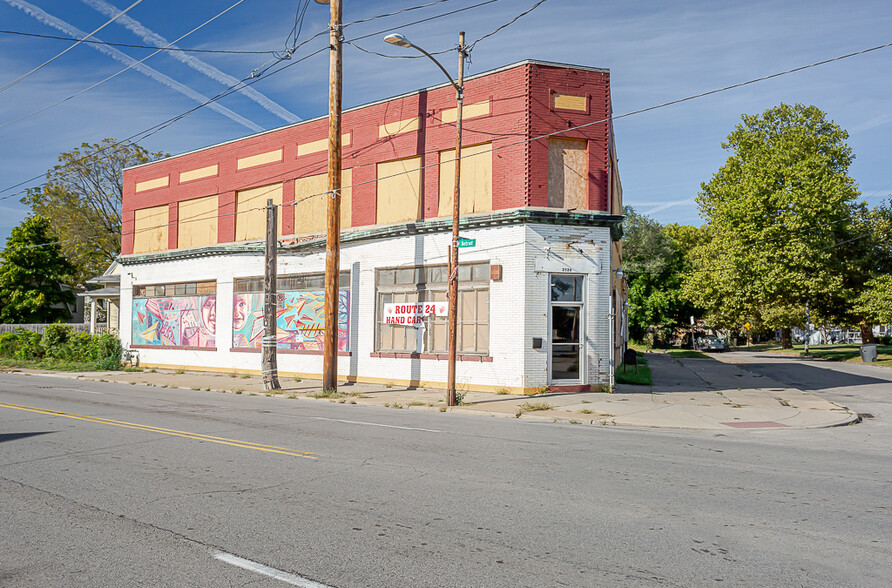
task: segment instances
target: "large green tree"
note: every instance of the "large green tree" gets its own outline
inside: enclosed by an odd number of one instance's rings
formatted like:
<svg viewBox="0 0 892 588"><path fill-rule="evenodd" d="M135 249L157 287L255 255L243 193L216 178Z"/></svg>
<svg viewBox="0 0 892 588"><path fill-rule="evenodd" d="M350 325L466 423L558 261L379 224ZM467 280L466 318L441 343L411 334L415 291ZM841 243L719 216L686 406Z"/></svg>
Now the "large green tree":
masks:
<svg viewBox="0 0 892 588"><path fill-rule="evenodd" d="M75 294L69 289L63 288L63 284L69 281L73 266L64 257L57 239L50 230L50 222L47 218L38 215L27 218L12 230L3 253L3 260L0 266L0 319L5 323L48 323L71 317L65 305L75 302Z"/></svg>
<svg viewBox="0 0 892 588"><path fill-rule="evenodd" d="M789 327L803 324L805 303L809 301L817 316L830 320L835 310L834 300L845 284L841 262L852 239L848 221L854 214L858 189L847 171L854 157L846 141L848 134L814 106L780 104L759 115L746 115L721 146L732 153L711 180L703 185L697 201L711 238L693 252L694 268L684 281L685 295L705 309L716 326L737 327L748 321L758 328L783 329L785 344L789 344Z"/></svg>
<svg viewBox="0 0 892 588"><path fill-rule="evenodd" d="M125 167L146 163L165 156L160 152L153 153L129 141L120 142L109 138L93 144L84 143L79 147L58 156L59 163L47 172L45 186L29 191L22 201L36 214L51 220L52 231L60 240L64 255L76 266L72 276L73 284L81 284L87 279L103 272L120 251L122 188L122 172Z"/></svg>
<svg viewBox="0 0 892 588"><path fill-rule="evenodd" d="M623 269L629 283L629 323L630 335L633 339L641 340L650 326L658 326L671 330L685 323L689 316L700 314L684 296L681 287L682 273L689 263L685 253L691 241L698 242L702 237L697 228L674 225L665 228L652 218L638 213L628 205L624 210Z"/></svg>

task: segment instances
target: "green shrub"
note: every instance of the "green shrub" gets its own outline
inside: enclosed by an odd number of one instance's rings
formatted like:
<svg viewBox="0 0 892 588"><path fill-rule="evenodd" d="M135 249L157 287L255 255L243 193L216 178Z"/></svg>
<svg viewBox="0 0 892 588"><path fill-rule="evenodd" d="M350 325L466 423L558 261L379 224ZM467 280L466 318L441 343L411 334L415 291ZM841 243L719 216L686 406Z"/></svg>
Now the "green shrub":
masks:
<svg viewBox="0 0 892 588"><path fill-rule="evenodd" d="M17 346L14 353L15 358L25 360L35 360L43 358L45 354L45 350L41 344L43 336L39 333L31 332L24 329L18 329L15 331L19 334Z"/></svg>
<svg viewBox="0 0 892 588"><path fill-rule="evenodd" d="M75 334L73 327L63 324L54 324L46 327L41 338L41 344L45 351L45 356L56 358L62 358L67 343Z"/></svg>
<svg viewBox="0 0 892 588"><path fill-rule="evenodd" d="M43 366L52 369L62 364L79 366L83 369L115 370L119 369L123 350L120 342L114 334L91 335L85 332L77 332L70 325L49 325L42 335L20 328L11 332L0 334L0 357L27 361L50 360L51 365Z"/></svg>

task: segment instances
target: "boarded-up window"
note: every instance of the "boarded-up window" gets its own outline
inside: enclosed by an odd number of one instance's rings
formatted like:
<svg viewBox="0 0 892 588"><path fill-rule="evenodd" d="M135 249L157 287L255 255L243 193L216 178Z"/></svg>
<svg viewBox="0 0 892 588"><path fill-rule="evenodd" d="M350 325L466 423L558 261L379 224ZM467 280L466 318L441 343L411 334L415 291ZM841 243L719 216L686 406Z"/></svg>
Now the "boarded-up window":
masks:
<svg viewBox="0 0 892 588"><path fill-rule="evenodd" d="M168 238L169 206L165 205L148 208L135 211L133 253L141 253L159 251L168 249Z"/></svg>
<svg viewBox="0 0 892 588"><path fill-rule="evenodd" d="M588 209L588 161L586 141L581 139L551 138L549 142L548 177L548 206L558 208L569 208Z"/></svg>
<svg viewBox="0 0 892 588"><path fill-rule="evenodd" d="M460 198L460 213L465 214L492 210L492 147L491 142L462 148ZM440 151L439 182L439 209L438 216L452 216L453 206L455 163L455 149Z"/></svg>
<svg viewBox="0 0 892 588"><path fill-rule="evenodd" d="M327 173L295 179L294 234L324 233L327 229L328 183L328 177ZM342 170L341 185L340 223L342 228L350 227L352 219L352 169Z"/></svg>
<svg viewBox="0 0 892 588"><path fill-rule="evenodd" d="M179 202L178 205L178 239L177 244L179 248L197 247L217 244L218 216L218 200L217 195Z"/></svg>
<svg viewBox="0 0 892 588"><path fill-rule="evenodd" d="M377 164L377 192L376 221L379 224L421 219L421 157L415 157Z"/></svg>
<svg viewBox="0 0 892 588"><path fill-rule="evenodd" d="M274 204L282 205L282 183L237 191L237 208L235 241L266 238L266 205L268 199L272 199ZM280 206L277 216L277 234L282 235L282 211Z"/></svg>

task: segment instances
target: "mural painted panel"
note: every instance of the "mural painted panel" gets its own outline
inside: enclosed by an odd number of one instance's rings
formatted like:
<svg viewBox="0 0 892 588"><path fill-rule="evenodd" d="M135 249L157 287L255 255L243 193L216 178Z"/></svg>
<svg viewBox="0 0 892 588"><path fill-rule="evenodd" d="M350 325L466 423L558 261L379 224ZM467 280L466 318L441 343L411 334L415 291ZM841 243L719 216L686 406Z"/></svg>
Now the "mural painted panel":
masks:
<svg viewBox="0 0 892 588"><path fill-rule="evenodd" d="M277 302L277 348L287 350L324 350L324 291L297 291L295 292L279 292ZM263 332L263 293L235 294L233 304L233 348L260 349ZM342 289L339 293L338 316L338 351L347 351L349 338L348 324L350 300L350 292Z"/></svg>
<svg viewBox="0 0 892 588"><path fill-rule="evenodd" d="M132 345L149 345L163 347L192 347L215 348L216 314L216 295L202 296L169 297L137 299L133 299L132 332Z"/></svg>

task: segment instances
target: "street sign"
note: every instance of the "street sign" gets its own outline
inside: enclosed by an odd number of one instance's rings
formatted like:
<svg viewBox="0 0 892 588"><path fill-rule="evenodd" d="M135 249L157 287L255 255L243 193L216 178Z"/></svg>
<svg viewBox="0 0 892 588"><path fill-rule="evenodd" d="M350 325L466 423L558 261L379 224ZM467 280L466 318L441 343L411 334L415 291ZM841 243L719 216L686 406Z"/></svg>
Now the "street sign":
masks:
<svg viewBox="0 0 892 588"><path fill-rule="evenodd" d="M459 248L476 247L476 239L462 238L457 238L457 247Z"/></svg>

